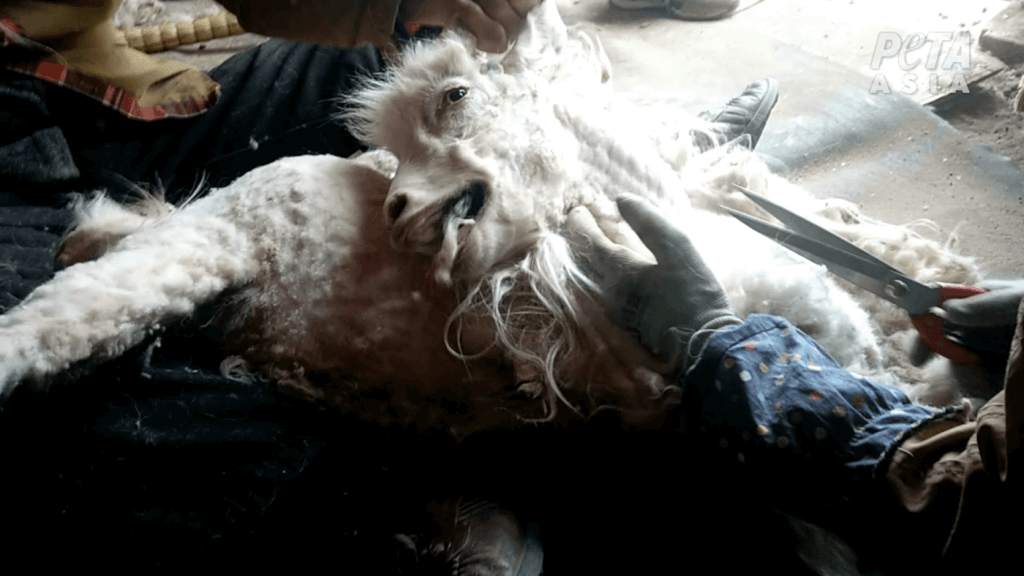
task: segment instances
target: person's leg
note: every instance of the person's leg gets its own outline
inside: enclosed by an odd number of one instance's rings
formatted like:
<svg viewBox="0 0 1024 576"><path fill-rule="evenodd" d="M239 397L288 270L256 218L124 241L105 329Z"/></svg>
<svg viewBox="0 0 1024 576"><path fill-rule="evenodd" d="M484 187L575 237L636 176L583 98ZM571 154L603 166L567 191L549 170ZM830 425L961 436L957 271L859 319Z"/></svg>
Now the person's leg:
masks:
<svg viewBox="0 0 1024 576"><path fill-rule="evenodd" d="M361 77L382 71L384 64L377 49L339 49L274 39L231 58L210 74L222 85L221 97L210 111L194 118L143 122L131 120L60 88L49 88L50 109L66 136L85 184L105 186L114 194L127 192L131 183L161 184L169 190L169 200L177 200L204 175L211 186L223 186L249 170L284 156L307 154L332 154L346 157L359 150L359 144L333 116L339 109L338 98L355 86ZM96 106L88 114L83 114L83 107Z"/></svg>
<svg viewBox="0 0 1024 576"><path fill-rule="evenodd" d="M212 185L221 185L254 168L285 156L304 154L330 154L346 157L360 150L360 144L334 116L340 109L339 99L351 91L367 76L382 72L384 64L377 48L340 49L272 39L253 50L232 58L213 71L212 76L223 86L221 101L211 115L201 118L182 138L181 145L206 151L206 157L175 151L161 167L162 177L168 178L177 170L189 178L189 173L204 170L209 173ZM210 135L216 138L207 144Z"/></svg>
<svg viewBox="0 0 1024 576"><path fill-rule="evenodd" d="M211 74L222 84L222 97L208 113L189 119L169 119L152 122L126 119L117 112L66 88L51 85L23 74L0 71L0 175L5 183L0 192L0 205L5 206L0 224L0 256L8 265L0 269L0 312L15 305L37 286L53 276L52 251L72 219L67 192L87 193L102 187L117 200L132 198L134 184L163 184L168 201L179 201L205 175L210 186L222 186L245 172L283 156L312 153L348 156L360 149L358 143L332 116L338 109L337 98L353 87L360 77L382 71L383 62L377 49L344 50L276 40L272 40L228 60Z"/></svg>

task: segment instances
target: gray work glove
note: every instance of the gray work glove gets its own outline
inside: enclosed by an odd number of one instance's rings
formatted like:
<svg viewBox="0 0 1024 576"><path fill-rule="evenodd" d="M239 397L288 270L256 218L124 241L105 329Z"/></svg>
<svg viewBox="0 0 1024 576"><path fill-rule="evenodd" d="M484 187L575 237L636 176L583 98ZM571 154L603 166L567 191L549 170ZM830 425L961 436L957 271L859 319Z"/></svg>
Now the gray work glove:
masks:
<svg viewBox="0 0 1024 576"><path fill-rule="evenodd" d="M982 339L992 340L992 334L997 333L996 339L1001 340L999 346L1005 346L1003 353L1008 353L1009 337L1015 325L1018 308L1024 298L1024 279L1019 280L992 280L979 283L978 286L986 290L984 294L958 299L947 300L940 306L946 313L945 328L952 333L951 338L962 340L967 347L978 349L987 345ZM918 338L913 344L910 354L911 363L921 365L933 356L933 351ZM1006 333L1007 337L1003 339L999 329Z"/></svg>
<svg viewBox="0 0 1024 576"><path fill-rule="evenodd" d="M606 312L619 326L634 335L645 349L681 373L700 352L715 330L742 323L734 314L724 290L684 233L666 220L647 202L634 196L621 196L617 202L621 215L656 258L656 263L624 246L615 243L602 233L589 210L580 206L569 213L565 231L580 266L600 287Z"/></svg>

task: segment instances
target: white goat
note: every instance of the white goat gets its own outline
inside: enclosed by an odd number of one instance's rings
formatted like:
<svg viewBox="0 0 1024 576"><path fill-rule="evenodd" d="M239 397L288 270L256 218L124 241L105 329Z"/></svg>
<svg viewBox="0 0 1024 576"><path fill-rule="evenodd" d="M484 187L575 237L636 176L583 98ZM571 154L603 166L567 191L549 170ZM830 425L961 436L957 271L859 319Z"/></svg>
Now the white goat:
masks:
<svg viewBox="0 0 1024 576"><path fill-rule="evenodd" d="M782 314L814 336L845 366L882 379L891 343L883 349L878 341L910 326L903 314L867 299L872 317L823 272L718 213L720 203L756 214L758 209L730 188L734 182L818 215L827 226L922 280L975 281L973 263L903 228L869 221L844 201L815 201L800 190L774 177L751 154L729 149L693 157L690 130L703 128L699 121L673 111L674 124L626 107L611 113L610 66L598 42L563 25L551 1L534 11L516 47L500 60L476 54L470 40L453 35L409 49L398 66L351 97L346 118L358 136L382 149L355 161L323 156L287 158L255 170L183 207L121 207L101 197L80 209L82 223L64 239L57 260L70 266L0 319L0 394L27 380L45 383L52 375L118 356L164 324L189 315L201 304L219 299L227 371L252 369L285 388L376 420L397 419L423 427L442 426L456 433L556 416L560 402L585 416L604 406L619 408L632 425L656 425L674 396L653 360L606 319L559 231L570 209L587 206L610 236L643 251L643 246L616 214L613 198L626 191L657 201L687 230L727 289L740 316L756 312Z"/></svg>

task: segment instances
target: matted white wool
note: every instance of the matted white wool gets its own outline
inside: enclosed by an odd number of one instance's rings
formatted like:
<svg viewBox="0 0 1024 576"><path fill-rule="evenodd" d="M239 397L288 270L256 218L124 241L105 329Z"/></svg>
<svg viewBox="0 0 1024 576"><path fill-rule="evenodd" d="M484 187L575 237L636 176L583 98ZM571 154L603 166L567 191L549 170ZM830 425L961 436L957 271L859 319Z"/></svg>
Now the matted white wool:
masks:
<svg viewBox="0 0 1024 576"><path fill-rule="evenodd" d="M128 234L136 231L159 218L169 213L174 209L158 196L148 196L133 205L124 205L111 199L103 193L99 193L90 198L78 194L74 199L72 205L75 223L73 229L82 230L86 225L104 229L110 232Z"/></svg>
<svg viewBox="0 0 1024 576"><path fill-rule="evenodd" d="M219 198L206 198L193 203L194 210L178 212L174 218L154 218L163 225L153 225L132 211L117 209L107 200L101 199L82 208L85 216L93 215L117 232L133 226L135 230L100 258L70 267L32 292L22 303L0 317L0 394L8 392L24 379L37 379L45 384L46 378L86 360L99 361L115 358L159 328L161 323L189 316L197 305L221 294L225 289L250 277L257 267L246 235L231 222L220 217L216 208ZM98 226L97 222L87 221L82 226Z"/></svg>

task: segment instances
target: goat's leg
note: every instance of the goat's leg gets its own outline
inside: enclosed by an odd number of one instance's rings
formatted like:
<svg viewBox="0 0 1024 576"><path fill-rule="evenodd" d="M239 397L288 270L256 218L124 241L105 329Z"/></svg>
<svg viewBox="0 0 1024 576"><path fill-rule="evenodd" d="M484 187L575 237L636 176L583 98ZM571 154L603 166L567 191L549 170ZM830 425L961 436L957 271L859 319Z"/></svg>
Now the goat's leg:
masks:
<svg viewBox="0 0 1024 576"><path fill-rule="evenodd" d="M199 201L191 206L121 240L100 258L72 266L60 272L49 282L38 288L21 304L0 317L0 398L6 395L26 379L43 384L53 376L84 360L104 360L116 357L141 341L163 322L188 316L199 305L215 298L227 288L252 279L257 269L249 238L235 226Z"/></svg>

